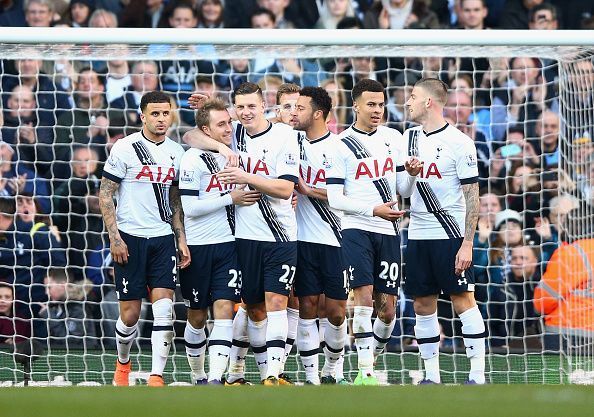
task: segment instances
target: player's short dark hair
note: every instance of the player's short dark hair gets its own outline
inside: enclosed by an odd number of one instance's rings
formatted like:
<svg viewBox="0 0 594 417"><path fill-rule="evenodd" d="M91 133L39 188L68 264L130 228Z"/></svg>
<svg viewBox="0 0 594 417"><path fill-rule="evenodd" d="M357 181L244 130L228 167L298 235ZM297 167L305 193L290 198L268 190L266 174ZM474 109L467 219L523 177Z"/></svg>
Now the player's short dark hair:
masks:
<svg viewBox="0 0 594 417"><path fill-rule="evenodd" d="M235 97L239 95L245 95L257 93L263 100L263 94L261 88L257 84L250 82L244 82L232 92L231 98L233 103L235 103Z"/></svg>
<svg viewBox="0 0 594 417"><path fill-rule="evenodd" d="M339 29L352 29L356 28L359 29L363 29L363 25L361 21L361 20L356 17L347 16L338 21L336 28Z"/></svg>
<svg viewBox="0 0 594 417"><path fill-rule="evenodd" d="M273 23L276 23L276 16L269 10L265 8L259 7L257 7L253 12L250 17L250 25L253 18L253 17L265 14L266 15L268 15Z"/></svg>
<svg viewBox="0 0 594 417"><path fill-rule="evenodd" d="M166 103L171 104L171 99L169 95L161 91L153 91L146 93L142 96L140 104L140 108L143 113L147 106L147 105L153 103Z"/></svg>
<svg viewBox="0 0 594 417"><path fill-rule="evenodd" d="M8 282L4 281L0 281L0 288L7 288L11 290L13 298L14 298L14 285Z"/></svg>
<svg viewBox="0 0 594 417"><path fill-rule="evenodd" d="M437 78L422 78L416 82L414 86L422 88L433 98L442 106L446 104L448 95L448 90L449 88L447 84Z"/></svg>
<svg viewBox="0 0 594 417"><path fill-rule="evenodd" d="M277 90L276 97L276 105L280 104L280 100L283 94L291 94L298 93L300 92L300 88L297 84L291 83L282 83Z"/></svg>
<svg viewBox="0 0 594 417"><path fill-rule="evenodd" d="M86 72L94 72L97 76L99 83L104 86L106 85L106 79L104 73L100 72L89 66L84 66L86 67L81 68L78 72L79 75Z"/></svg>
<svg viewBox="0 0 594 417"><path fill-rule="evenodd" d="M204 126L208 126L210 123L210 110L218 111L222 111L227 109L226 103L222 100L218 98L212 98L205 101L201 109L196 112L195 118L196 122L196 126L200 129Z"/></svg>
<svg viewBox="0 0 594 417"><path fill-rule="evenodd" d="M351 94L353 102L357 100L364 92L380 92L384 94L384 100L385 98L385 90L383 85L379 82L375 80L367 79L363 79L357 83L353 88Z"/></svg>
<svg viewBox="0 0 594 417"><path fill-rule="evenodd" d="M197 85L201 83L205 83L207 84L214 85L214 83L211 77L200 74L196 76L195 81L195 85Z"/></svg>
<svg viewBox="0 0 594 417"><path fill-rule="evenodd" d="M528 16L529 22L534 22L536 14L541 11L546 10L551 12L551 15L553 20L557 20L558 14L556 6L552 4L547 2L544 2L534 7L528 11Z"/></svg>
<svg viewBox="0 0 594 417"><path fill-rule="evenodd" d="M0 197L0 215L6 216L6 217L15 215L16 210L16 205L15 198L13 197Z"/></svg>
<svg viewBox="0 0 594 417"><path fill-rule="evenodd" d="M332 100L328 93L324 88L320 87L305 87L299 91L300 96L310 97L313 110L316 111L321 110L323 114L325 120L332 108Z"/></svg>

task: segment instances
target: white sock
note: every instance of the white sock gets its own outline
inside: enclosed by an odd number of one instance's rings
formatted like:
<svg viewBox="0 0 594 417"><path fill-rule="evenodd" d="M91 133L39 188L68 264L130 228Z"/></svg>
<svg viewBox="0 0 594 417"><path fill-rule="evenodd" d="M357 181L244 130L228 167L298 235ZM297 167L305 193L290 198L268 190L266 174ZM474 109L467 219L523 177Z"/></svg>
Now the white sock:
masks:
<svg viewBox="0 0 594 417"><path fill-rule="evenodd" d="M287 308L288 329L286 342L285 343L285 354L281 368L281 373L285 372L284 371L285 364L292 350L297 334L297 329L299 318L299 310L291 308Z"/></svg>
<svg viewBox="0 0 594 417"><path fill-rule="evenodd" d="M462 323L462 332L467 356L470 360L471 370L470 368L469 380L473 380L478 384L485 384L485 328L483 318L477 306L476 306L460 314L460 318Z"/></svg>
<svg viewBox="0 0 594 417"><path fill-rule="evenodd" d="M373 334L374 338L373 342L374 350L374 357L378 356L382 353L384 349L386 344L390 341L392 332L394 328L396 319L395 318L389 323L385 323L378 318L374 321L373 330Z"/></svg>
<svg viewBox="0 0 594 417"><path fill-rule="evenodd" d="M274 376L276 379L280 373L282 365L284 361L285 353L285 346L288 330L287 310L282 310L280 311L267 312L267 316L268 322L266 330L266 341L268 368L267 367L266 377Z"/></svg>
<svg viewBox="0 0 594 417"><path fill-rule="evenodd" d="M260 379L262 380L266 378L267 368L267 356L266 337L267 319L258 322L254 322L248 318L248 325L247 329L250 342L260 374Z"/></svg>
<svg viewBox="0 0 594 417"><path fill-rule="evenodd" d="M319 329L320 347L321 351L324 348L325 344L325 332L329 322L327 318L321 318L318 320L319 324Z"/></svg>
<svg viewBox="0 0 594 417"><path fill-rule="evenodd" d="M227 381L234 382L240 379L244 378L245 366L245 361L249 345L247 329L248 318L246 310L239 306L233 321L232 346L230 350L229 370L227 378Z"/></svg>
<svg viewBox="0 0 594 417"><path fill-rule="evenodd" d="M152 304L153 318L154 316L153 327L151 336L152 354L152 367L151 374L162 376L168 357L174 335L173 328L173 300L166 298L158 300Z"/></svg>
<svg viewBox="0 0 594 417"><path fill-rule="evenodd" d="M339 326L335 326L331 323L328 322L325 333L326 340L324 348L325 362L322 371L322 376L334 376L336 370L336 366L341 357L344 355L345 335L344 329L346 328L346 320Z"/></svg>
<svg viewBox="0 0 594 417"><path fill-rule="evenodd" d="M305 372L306 380L316 385L320 384L319 373L319 347L320 345L318 328L315 319L301 319L300 317L298 327L298 349Z"/></svg>
<svg viewBox="0 0 594 417"><path fill-rule="evenodd" d="M373 312L373 307L358 306L354 306L353 329L358 356L358 367L363 375L373 375L373 364L374 360L373 351L373 329L371 317Z"/></svg>
<svg viewBox="0 0 594 417"><path fill-rule="evenodd" d="M134 324L135 325L129 327L124 324L119 316L115 326L116 334L116 341L117 345L118 359L120 363L125 364L129 362L129 356L132 345L132 343L136 337L138 328L138 323Z"/></svg>
<svg viewBox="0 0 594 417"><path fill-rule="evenodd" d="M191 372L192 383L206 378L204 367L206 347L206 335L204 327L197 329L192 326L188 321L185 327L184 336L186 353Z"/></svg>
<svg viewBox="0 0 594 417"><path fill-rule="evenodd" d="M209 360L209 373L208 380L222 380L222 377L227 367L230 351L232 345L233 327L233 321L229 319L225 320L216 320L215 318L213 328L209 338L208 346Z"/></svg>
<svg viewBox="0 0 594 417"><path fill-rule="evenodd" d="M345 353L344 349L341 355L336 364L335 373L335 379L338 381L345 379L344 372L344 365ZM345 318L345 324L343 328L343 335L344 345L350 344L348 333L348 320L349 319Z"/></svg>
<svg viewBox="0 0 594 417"><path fill-rule="evenodd" d="M425 366L425 378L436 383L440 383L439 354L439 347L440 331L437 312L427 316L416 315L416 323L414 328L420 354Z"/></svg>

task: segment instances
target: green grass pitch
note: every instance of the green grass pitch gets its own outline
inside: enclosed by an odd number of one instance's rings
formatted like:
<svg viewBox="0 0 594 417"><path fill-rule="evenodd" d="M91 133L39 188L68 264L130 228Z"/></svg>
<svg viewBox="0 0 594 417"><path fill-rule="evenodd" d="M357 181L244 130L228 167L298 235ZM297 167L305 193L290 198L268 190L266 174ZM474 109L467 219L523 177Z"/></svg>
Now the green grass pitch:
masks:
<svg viewBox="0 0 594 417"><path fill-rule="evenodd" d="M122 388L106 387L26 388L6 388L0 390L0 416L54 417L137 417L159 416L180 417L188 416L197 417L207 416L260 417L268 416L307 417L322 416L326 417L369 416L443 417L454 416L497 417L528 416L549 417L594 416L594 388L581 386L493 385L481 386L445 386L432 386L346 387L342 386L302 387L170 387L160 388L138 387Z"/></svg>

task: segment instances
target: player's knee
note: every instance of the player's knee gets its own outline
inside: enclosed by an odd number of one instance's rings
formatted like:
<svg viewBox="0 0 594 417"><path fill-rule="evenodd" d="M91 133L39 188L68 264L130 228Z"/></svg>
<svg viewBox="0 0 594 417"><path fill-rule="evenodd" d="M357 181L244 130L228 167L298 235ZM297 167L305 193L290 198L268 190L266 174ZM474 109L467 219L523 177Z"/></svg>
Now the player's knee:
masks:
<svg viewBox="0 0 594 417"><path fill-rule="evenodd" d="M318 304L317 299L317 295L316 297L310 296L300 297L299 308L299 314L300 318L307 319L312 319L316 318L318 313L317 308Z"/></svg>
<svg viewBox="0 0 594 417"><path fill-rule="evenodd" d="M427 297L421 297L415 299L413 304L415 313L418 315L426 316L434 314L437 310L436 299L431 298Z"/></svg>
<svg viewBox="0 0 594 417"><path fill-rule="evenodd" d="M451 294L450 297L452 301L455 312L459 315L468 310L472 308L476 305L473 292L465 292L458 294Z"/></svg>
<svg viewBox="0 0 594 417"><path fill-rule="evenodd" d="M266 306L262 303L258 304L252 305L246 305L246 310L248 314L249 319L254 322L259 322L266 319Z"/></svg>
<svg viewBox="0 0 594 417"><path fill-rule="evenodd" d="M199 310L189 309L187 313L187 320L193 328L198 329L203 327L206 325L207 317L207 312L204 310Z"/></svg>
<svg viewBox="0 0 594 417"><path fill-rule="evenodd" d="M139 320L140 316L140 308L133 308L131 307L129 308L120 309L120 317L122 321L127 327L131 327L137 324Z"/></svg>
<svg viewBox="0 0 594 417"><path fill-rule="evenodd" d="M394 320L395 316L395 308L393 307L391 308L387 307L383 309L378 311L377 312L377 318L381 320L382 322L386 323L390 323Z"/></svg>
<svg viewBox="0 0 594 417"><path fill-rule="evenodd" d="M334 302L327 301L326 305L327 307L326 312L326 316L328 320L332 325L336 326L340 326L344 322L346 313L346 303L338 301Z"/></svg>
<svg viewBox="0 0 594 417"><path fill-rule="evenodd" d="M223 320L228 319L233 319L234 305L233 301L225 300L216 300L213 305L213 314L215 319L219 319ZM206 321L206 313L204 319Z"/></svg>
<svg viewBox="0 0 594 417"><path fill-rule="evenodd" d="M287 307L288 298L280 294L266 293L265 311L278 311L285 310Z"/></svg>

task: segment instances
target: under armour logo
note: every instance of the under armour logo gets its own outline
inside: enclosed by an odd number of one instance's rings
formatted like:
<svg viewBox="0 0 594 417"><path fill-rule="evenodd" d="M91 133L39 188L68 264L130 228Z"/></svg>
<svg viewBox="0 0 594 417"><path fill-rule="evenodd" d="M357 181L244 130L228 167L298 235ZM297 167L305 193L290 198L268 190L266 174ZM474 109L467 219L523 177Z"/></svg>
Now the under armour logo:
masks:
<svg viewBox="0 0 594 417"><path fill-rule="evenodd" d="M236 360L241 361L246 359L246 357L244 356L236 356Z"/></svg>
<svg viewBox="0 0 594 417"><path fill-rule="evenodd" d="M164 341L164 347L167 347L168 346L168 342L166 341Z"/></svg>
<svg viewBox="0 0 594 417"><path fill-rule="evenodd" d="M173 282L177 282L177 275L173 275Z"/></svg>
<svg viewBox="0 0 594 417"><path fill-rule="evenodd" d="M267 364L267 361L266 360L262 362L257 361L257 365L259 366L262 365Z"/></svg>
<svg viewBox="0 0 594 417"><path fill-rule="evenodd" d="M199 302L198 298L199 292L197 291L193 288L192 291L192 293L194 297L194 302L197 303Z"/></svg>
<svg viewBox="0 0 594 417"><path fill-rule="evenodd" d="M386 283L386 287L389 288L396 288L396 281L389 281Z"/></svg>
<svg viewBox="0 0 594 417"><path fill-rule="evenodd" d="M219 353L221 352L217 352L217 356L229 357L228 356L230 355Z"/></svg>
<svg viewBox="0 0 594 417"><path fill-rule="evenodd" d="M468 284L468 283L466 278L462 278L464 279L458 279L458 285L460 286L464 284Z"/></svg>
<svg viewBox="0 0 594 417"><path fill-rule="evenodd" d="M473 346L469 346L466 348L470 348L468 349L472 350L475 348Z"/></svg>
<svg viewBox="0 0 594 417"><path fill-rule="evenodd" d="M315 365L313 364L309 365L303 365L305 369L306 368L314 368Z"/></svg>
<svg viewBox="0 0 594 417"><path fill-rule="evenodd" d="M125 294L129 293L128 292L127 285L130 283L124 278L122 278L122 284L124 287L122 291Z"/></svg>
<svg viewBox="0 0 594 417"><path fill-rule="evenodd" d="M236 289L234 290L235 294L236 295L240 295L241 292L240 289Z"/></svg>
<svg viewBox="0 0 594 417"><path fill-rule="evenodd" d="M132 341L126 341L118 340L118 343L121 345L127 345Z"/></svg>
<svg viewBox="0 0 594 417"><path fill-rule="evenodd" d="M443 149L442 147L438 147L437 150L436 160L437 159L441 158L440 157L440 153Z"/></svg>
<svg viewBox="0 0 594 417"><path fill-rule="evenodd" d="M275 361L275 360L280 362L281 361L281 357L274 357L273 355L272 360Z"/></svg>
<svg viewBox="0 0 594 417"><path fill-rule="evenodd" d="M290 291L291 289L292 284L290 283L286 283L285 288L285 290Z"/></svg>
<svg viewBox="0 0 594 417"><path fill-rule="evenodd" d="M358 350L369 350L370 348L370 346L365 346L361 347L358 347Z"/></svg>

